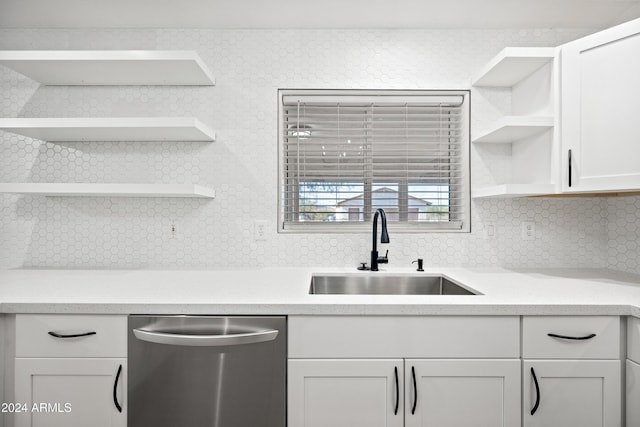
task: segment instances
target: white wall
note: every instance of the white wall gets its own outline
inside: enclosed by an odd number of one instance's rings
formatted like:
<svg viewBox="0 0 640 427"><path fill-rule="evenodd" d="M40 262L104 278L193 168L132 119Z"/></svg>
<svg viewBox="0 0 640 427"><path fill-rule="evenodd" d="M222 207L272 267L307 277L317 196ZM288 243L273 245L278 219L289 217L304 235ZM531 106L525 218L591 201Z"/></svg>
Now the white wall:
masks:
<svg viewBox="0 0 640 427"><path fill-rule="evenodd" d="M131 182L197 182L214 187L218 195L215 200L50 198L0 195L1 219L0 267L211 268L306 265L329 266L355 265L368 259L370 235L321 235L277 234L277 88L468 88L470 78L504 46L554 46L584 35L584 31L540 30L414 30L410 31L292 30L4 30L0 32L0 49L196 49L218 78L216 87L44 87L0 66L0 113L2 117L101 116L196 116L217 130L216 143L80 143L50 144L0 132L0 181ZM392 235L389 254L392 265L401 266L420 256L428 266L607 267L612 229L607 219L616 203L601 199L576 198L473 202L471 234ZM510 94L504 90L485 90L472 93L472 127L488 122L510 109ZM476 152L472 146L472 179L475 186L501 179L494 175L503 147ZM524 242L520 238L520 221L536 220L538 239ZM254 242L252 221L257 218L270 222L266 241ZM485 241L482 230L485 221L497 222L497 237ZM171 238L171 223L177 226L177 237Z"/></svg>

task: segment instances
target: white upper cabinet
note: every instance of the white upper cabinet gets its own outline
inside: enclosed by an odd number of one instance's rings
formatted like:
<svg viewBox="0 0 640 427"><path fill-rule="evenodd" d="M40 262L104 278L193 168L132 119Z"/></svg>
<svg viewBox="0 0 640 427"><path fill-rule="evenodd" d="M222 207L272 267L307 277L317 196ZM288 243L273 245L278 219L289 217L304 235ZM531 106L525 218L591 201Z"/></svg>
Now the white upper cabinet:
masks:
<svg viewBox="0 0 640 427"><path fill-rule="evenodd" d="M512 173L502 181L482 187L472 186L472 198L517 197L566 193L595 193L640 191L640 102L640 18L627 23L596 33L555 48L506 48L487 64L472 84L480 91L484 87L510 87L512 92L512 112L492 124L484 124L472 132L472 140L480 152L487 149L487 143L509 143L511 148L500 165L508 164Z"/></svg>
<svg viewBox="0 0 640 427"><path fill-rule="evenodd" d="M640 184L640 18L594 34L564 45L561 50L562 66L562 157L562 192L598 192L639 190Z"/></svg>

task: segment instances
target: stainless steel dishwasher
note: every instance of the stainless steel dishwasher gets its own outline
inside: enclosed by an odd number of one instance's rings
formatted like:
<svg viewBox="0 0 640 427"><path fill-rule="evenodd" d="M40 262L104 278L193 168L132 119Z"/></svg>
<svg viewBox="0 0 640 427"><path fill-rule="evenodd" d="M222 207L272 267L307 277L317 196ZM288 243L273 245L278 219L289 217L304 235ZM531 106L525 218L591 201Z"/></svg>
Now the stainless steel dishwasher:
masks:
<svg viewBox="0 0 640 427"><path fill-rule="evenodd" d="M158 316L143 316L131 315L129 321L128 427L286 427L286 317Z"/></svg>

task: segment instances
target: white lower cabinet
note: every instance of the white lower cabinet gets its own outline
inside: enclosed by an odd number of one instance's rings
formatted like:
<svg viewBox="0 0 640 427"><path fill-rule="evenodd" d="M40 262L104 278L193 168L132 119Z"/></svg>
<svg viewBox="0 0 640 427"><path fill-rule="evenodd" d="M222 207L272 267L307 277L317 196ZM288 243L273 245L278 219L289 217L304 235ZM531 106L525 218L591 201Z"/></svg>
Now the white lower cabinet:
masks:
<svg viewBox="0 0 640 427"><path fill-rule="evenodd" d="M636 363L631 360L626 360L626 427L640 427L640 364Z"/></svg>
<svg viewBox="0 0 640 427"><path fill-rule="evenodd" d="M403 359L306 359L288 361L288 427L402 427L404 423L404 411L402 402L403 380Z"/></svg>
<svg viewBox="0 0 640 427"><path fill-rule="evenodd" d="M592 427L621 427L621 362L616 360L523 360L523 413L524 427L564 427L569 426Z"/></svg>
<svg viewBox="0 0 640 427"><path fill-rule="evenodd" d="M126 426L126 371L127 363L126 358L15 358L15 401L25 405L27 411L14 414L15 427L99 427Z"/></svg>
<svg viewBox="0 0 640 427"><path fill-rule="evenodd" d="M520 425L520 404L521 398L520 375L520 360L434 360L406 359L405 364L405 418L407 427L425 427L429 426L448 427L470 426L477 427L515 427Z"/></svg>
<svg viewBox="0 0 640 427"><path fill-rule="evenodd" d="M20 412L12 411L8 415L8 427L125 427L127 419L127 316L117 315L17 314L14 321L15 348L14 355L14 374L7 386L12 392L11 402L20 405Z"/></svg>
<svg viewBox="0 0 640 427"><path fill-rule="evenodd" d="M289 427L372 427L433 426L516 427L520 425L520 360L456 360L432 359L289 359L288 388Z"/></svg>

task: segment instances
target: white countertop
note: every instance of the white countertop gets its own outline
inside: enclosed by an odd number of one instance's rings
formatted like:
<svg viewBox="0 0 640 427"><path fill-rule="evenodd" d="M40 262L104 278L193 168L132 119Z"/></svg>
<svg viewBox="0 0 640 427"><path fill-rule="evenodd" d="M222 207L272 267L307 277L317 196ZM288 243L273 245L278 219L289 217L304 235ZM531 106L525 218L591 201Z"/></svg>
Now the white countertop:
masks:
<svg viewBox="0 0 640 427"><path fill-rule="evenodd" d="M0 313L92 313L115 314L211 314L356 315L597 315L632 315L640 317L640 276L599 269L549 269L523 270L450 268L428 269L423 273L410 269L389 268L379 272L358 272L353 268L336 269L322 268L266 268L268 269L195 271L175 270L93 270L21 269L0 271ZM312 273L338 273L381 275L385 273L430 274L442 274L483 294L474 296L326 295L308 295Z"/></svg>

